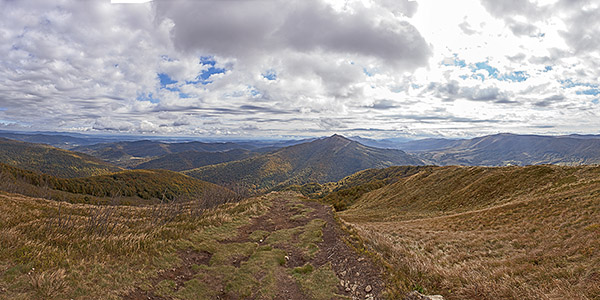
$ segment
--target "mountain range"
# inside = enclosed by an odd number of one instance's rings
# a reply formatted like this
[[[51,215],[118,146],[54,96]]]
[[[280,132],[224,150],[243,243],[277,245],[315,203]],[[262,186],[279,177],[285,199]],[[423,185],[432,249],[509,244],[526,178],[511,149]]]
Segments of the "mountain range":
[[[429,164],[443,165],[492,166],[553,164],[564,165],[577,165],[596,164],[600,163],[600,136],[581,136],[577,135],[561,136],[519,135],[505,133],[463,140],[429,139],[409,142],[398,145],[400,148],[410,153],[417,155],[420,159]]]
[[[193,150],[168,154],[159,157],[136,165],[132,168],[139,169],[163,169],[175,171],[184,171],[210,165],[245,159],[254,156],[259,155],[259,153],[244,149],[232,149],[234,150],[220,151],[216,152],[196,151]]]
[[[190,176],[218,184],[226,184],[234,182],[242,182],[253,189],[268,189],[279,185],[300,184],[311,182],[322,183],[339,180],[358,171],[371,168],[382,168],[395,165],[423,165],[422,161],[400,150],[368,147],[338,135],[333,136],[280,149],[273,152],[237,161],[203,167],[183,172]]]
[[[201,142],[165,143],[165,142],[146,140],[128,141],[96,144],[92,145],[75,147],[72,150],[89,154],[120,166],[131,167],[157,157],[170,154],[189,151],[206,152],[226,151],[236,149],[242,149],[246,150],[258,148],[252,145],[232,143],[232,142],[207,143]]]

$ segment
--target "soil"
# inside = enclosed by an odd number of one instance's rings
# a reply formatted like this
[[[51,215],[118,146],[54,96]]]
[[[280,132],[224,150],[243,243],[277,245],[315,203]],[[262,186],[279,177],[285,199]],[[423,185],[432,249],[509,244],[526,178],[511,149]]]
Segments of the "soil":
[[[239,228],[236,236],[222,243],[245,242],[250,241],[249,236],[253,231],[262,230],[270,232],[306,225],[313,219],[322,219],[327,223],[323,228],[322,242],[317,244],[319,250],[311,259],[302,254],[302,250],[290,243],[275,243],[272,247],[283,249],[287,254],[285,267],[292,268],[309,263],[316,269],[326,264],[330,263],[340,282],[338,286],[338,295],[342,295],[350,299],[380,299],[385,288],[383,278],[383,270],[366,255],[359,253],[349,245],[347,233],[343,231],[335,220],[332,208],[321,203],[310,201],[298,201],[299,194],[281,193],[271,193],[273,204],[267,213],[259,217],[252,219],[250,223]],[[181,266],[160,272],[157,278],[152,279],[151,283],[155,284],[165,279],[174,280],[178,285],[192,278],[194,273],[190,266],[194,264],[207,264],[211,257],[209,253],[188,250],[178,252],[183,262]],[[275,295],[275,299],[308,299],[292,276],[285,274],[278,274],[278,288]],[[138,288],[123,297],[125,299],[166,299]],[[290,218],[303,212],[301,208],[295,208],[294,205],[300,203],[313,210],[304,212],[305,217]],[[235,266],[239,266],[247,257],[232,262]],[[229,299],[226,294],[220,299]],[[267,242],[268,237],[263,241],[258,244]],[[294,235],[293,240],[299,237]]]

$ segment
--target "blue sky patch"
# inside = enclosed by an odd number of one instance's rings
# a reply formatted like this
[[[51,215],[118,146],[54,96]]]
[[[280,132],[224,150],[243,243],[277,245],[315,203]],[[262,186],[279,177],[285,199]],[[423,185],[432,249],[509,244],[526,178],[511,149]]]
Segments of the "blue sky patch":
[[[596,96],[600,94],[600,89],[596,88],[592,88],[594,89],[589,89],[581,91],[577,91],[576,94],[581,95],[591,95]]]
[[[470,77],[474,79],[478,79],[482,81],[486,80],[485,79],[485,76],[482,74],[474,74]]]
[[[504,81],[521,82],[527,80],[529,77],[529,75],[524,71],[517,71],[504,75],[499,79]]]
[[[266,72],[261,74],[263,77],[264,78],[268,80],[275,80],[277,79],[277,75],[275,71],[273,70],[267,70]]]
[[[598,84],[585,83],[575,82],[574,81],[570,79],[565,79],[567,80],[559,80],[559,81],[563,87],[564,88],[570,88],[582,86],[583,87],[598,88]]]
[[[594,104],[599,104],[599,99],[593,99],[591,102]]]
[[[257,96],[261,94],[259,90],[258,90],[253,86],[248,86],[248,90],[252,96]]]
[[[170,76],[165,73],[159,73],[157,74],[160,80],[161,87],[165,87],[167,85],[177,83],[177,81],[173,80]]]
[[[186,81],[187,84],[195,84],[200,83],[204,85],[212,83],[209,79],[213,74],[221,74],[226,72],[226,69],[222,68],[215,67],[216,61],[213,56],[201,56],[200,59],[200,64],[210,66],[208,69],[204,70],[196,77],[194,81]]]
[[[157,74],[160,81],[160,88],[162,89],[166,89],[170,91],[179,91],[179,88],[171,86],[170,85],[176,84],[178,81],[172,79],[168,74],[164,73],[159,73]]]
[[[473,67],[471,67],[472,71],[475,72],[479,70],[485,70],[488,72],[488,76],[493,78],[497,78],[499,73],[498,69],[493,67],[488,64],[488,62],[479,62],[474,64],[476,65]]]
[[[563,88],[567,89],[570,88],[579,87],[583,87],[588,88],[583,90],[577,91],[576,92],[577,95],[581,95],[598,96],[600,93],[600,87],[598,84],[588,83],[575,82],[571,79],[568,79],[564,80],[559,80]]]
[[[553,69],[552,66],[545,66],[544,72],[547,72],[552,70]]]
[[[208,65],[215,66],[216,62],[216,61],[213,56],[201,56],[200,59],[200,64],[204,65]]]
[[[141,93],[137,96],[136,100],[141,101],[148,101],[152,103],[158,103],[159,101],[159,100],[154,98],[152,93],[151,92],[146,94],[145,93]]]
[[[455,59],[454,62],[454,66],[458,66],[462,68],[467,66],[466,65],[465,60],[463,60]]]

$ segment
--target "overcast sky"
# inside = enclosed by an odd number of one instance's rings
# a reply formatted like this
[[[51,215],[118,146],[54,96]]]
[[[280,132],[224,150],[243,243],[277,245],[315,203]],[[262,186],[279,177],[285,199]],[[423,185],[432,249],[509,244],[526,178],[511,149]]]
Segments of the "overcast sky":
[[[209,136],[322,136],[335,133],[373,137],[468,137],[501,132],[548,134],[600,133],[600,1],[570,0],[456,0],[346,0],[164,0],[134,4],[111,4],[110,0],[87,1],[45,0],[0,0],[0,129]]]

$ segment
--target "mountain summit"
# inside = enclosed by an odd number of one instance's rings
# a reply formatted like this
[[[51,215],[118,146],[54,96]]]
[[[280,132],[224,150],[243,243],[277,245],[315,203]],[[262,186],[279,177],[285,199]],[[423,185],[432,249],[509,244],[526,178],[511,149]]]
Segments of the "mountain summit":
[[[400,150],[372,148],[336,134],[332,136],[288,147],[266,154],[242,160],[198,168],[185,172],[191,176],[219,184],[226,184],[241,181],[257,189],[265,189],[284,184],[302,184],[310,182],[322,183],[339,180],[358,171],[371,168],[382,168],[395,165],[423,165],[423,162]]]

